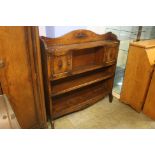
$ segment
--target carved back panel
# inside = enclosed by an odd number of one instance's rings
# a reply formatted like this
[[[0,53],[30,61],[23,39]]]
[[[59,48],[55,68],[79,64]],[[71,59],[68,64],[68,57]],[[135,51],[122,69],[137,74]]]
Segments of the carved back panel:
[[[120,41],[118,40],[116,35],[110,32],[107,33],[102,35],[97,34],[89,30],[79,29],[81,30],[75,30],[68,33],[60,37],[54,38],[41,37],[45,40],[45,41],[47,45],[48,46],[57,45],[61,45],[76,44],[88,42],[103,41],[103,40]]]

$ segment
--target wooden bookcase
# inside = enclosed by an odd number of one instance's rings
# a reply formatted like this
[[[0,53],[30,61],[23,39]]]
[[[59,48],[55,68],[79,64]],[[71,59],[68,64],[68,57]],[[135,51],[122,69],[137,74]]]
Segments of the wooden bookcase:
[[[61,37],[57,38],[51,38],[41,37],[42,62],[44,78],[44,82],[46,101],[46,108],[48,113],[52,120],[72,112],[80,110],[93,104],[105,96],[109,94],[110,102],[112,102],[112,90],[115,71],[117,58],[118,53],[119,41],[115,35],[111,33],[107,33],[103,35],[99,35],[87,30],[77,30],[69,33]]]

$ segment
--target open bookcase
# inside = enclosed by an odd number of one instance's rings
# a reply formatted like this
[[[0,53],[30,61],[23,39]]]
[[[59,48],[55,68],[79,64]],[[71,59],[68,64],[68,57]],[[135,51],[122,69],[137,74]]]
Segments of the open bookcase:
[[[42,65],[44,77],[44,85],[46,101],[46,109],[48,114],[52,120],[72,112],[80,110],[89,106],[93,104],[107,95],[109,95],[110,102],[112,102],[112,90],[117,59],[119,45],[119,41],[115,35],[110,32],[102,35],[94,34],[96,33],[86,30],[77,30],[69,33],[61,37],[57,38],[51,38],[41,37],[42,61]]]

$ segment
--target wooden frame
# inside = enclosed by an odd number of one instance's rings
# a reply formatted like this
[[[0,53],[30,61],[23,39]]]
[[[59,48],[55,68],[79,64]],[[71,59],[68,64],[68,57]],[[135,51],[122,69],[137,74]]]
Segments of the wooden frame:
[[[109,94],[109,101],[112,102],[112,90],[115,70],[116,66],[117,58],[118,53],[119,41],[115,35],[109,32],[103,35],[99,35],[87,30],[75,30],[61,37],[57,38],[51,38],[41,37],[42,62],[43,70],[45,91],[46,97],[46,109],[49,116],[52,120],[72,112],[80,110],[89,106],[93,104],[104,97],[104,96]]]

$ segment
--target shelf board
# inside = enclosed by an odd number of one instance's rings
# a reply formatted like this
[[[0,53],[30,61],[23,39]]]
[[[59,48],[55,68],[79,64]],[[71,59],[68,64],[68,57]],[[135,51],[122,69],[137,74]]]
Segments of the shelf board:
[[[104,98],[104,97],[110,92],[107,91],[103,92],[103,93],[89,99],[74,105],[71,107],[65,107],[64,109],[56,111],[57,112],[53,111],[53,119],[56,119],[72,112],[69,111],[71,111],[75,112],[86,108],[94,104],[98,101]]]
[[[71,73],[70,71],[69,76],[66,71],[66,75],[62,76],[61,78],[57,78],[53,79],[51,76],[50,81],[55,81],[61,79],[63,79],[67,77],[80,74],[91,71],[107,67],[111,66],[116,64],[116,60],[111,61],[107,62],[106,62],[101,65],[92,64],[92,65],[82,67],[78,67],[73,69]]]
[[[73,69],[72,74],[73,75],[74,75],[86,72],[91,71],[105,67],[106,67],[116,64],[116,63],[115,59],[114,61],[110,61],[102,64],[103,65],[98,65],[94,64],[87,66],[77,68]]]
[[[118,45],[118,41],[112,41],[108,40],[110,41],[106,40],[108,41],[98,41],[88,42],[75,44],[67,45],[55,45],[51,47],[49,47],[48,52],[49,53],[53,53],[55,55],[59,55],[59,52],[61,52],[63,48],[63,51],[76,50],[84,49],[89,48],[101,47],[105,46],[109,46],[114,47]]]
[[[77,78],[73,80],[69,80],[65,82],[59,83],[55,85],[53,83],[52,88],[52,96],[57,96],[71,91],[87,86],[98,82],[101,81],[108,79],[114,76],[114,74],[105,75],[105,72],[102,72],[98,73],[91,75]]]
[[[76,91],[71,93],[67,93],[60,97],[58,96],[52,100],[53,107],[52,112],[53,110],[53,117],[56,118],[57,118],[66,114],[70,113],[74,111],[80,110],[87,107],[87,106],[91,105],[95,103],[103,97],[110,93],[111,92],[111,88],[109,87],[107,87],[107,82],[108,84],[110,80],[111,82],[111,79],[107,79],[107,81],[101,81],[95,84],[91,85],[90,85],[87,87],[82,87],[84,88],[80,90],[82,91]]]

